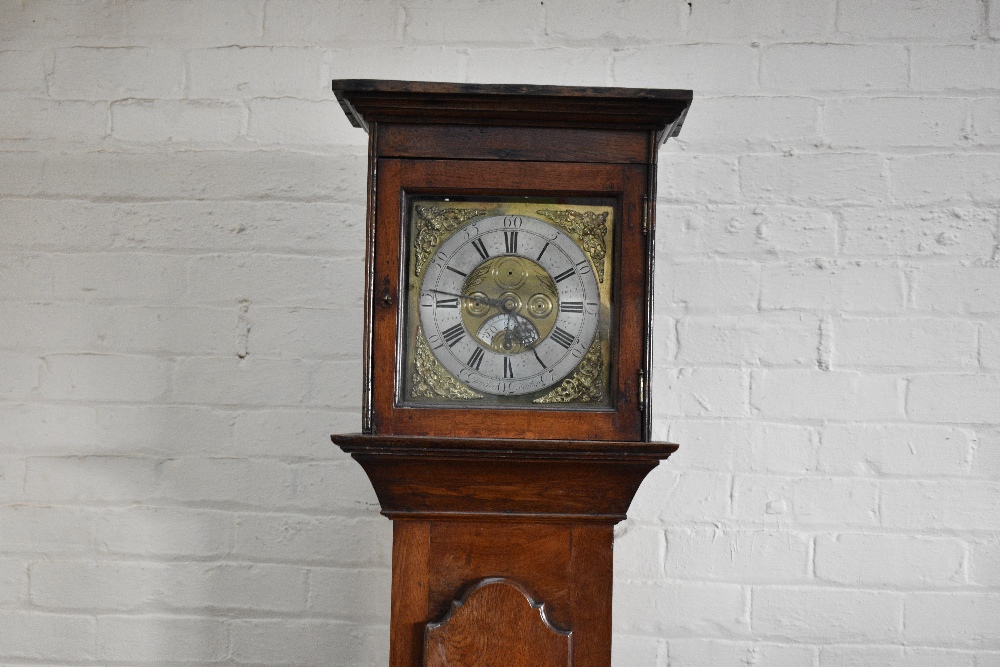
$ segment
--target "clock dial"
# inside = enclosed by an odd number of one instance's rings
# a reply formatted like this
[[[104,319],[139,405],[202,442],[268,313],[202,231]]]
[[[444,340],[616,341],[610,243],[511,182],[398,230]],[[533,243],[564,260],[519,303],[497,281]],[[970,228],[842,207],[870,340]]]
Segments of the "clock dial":
[[[559,227],[528,215],[494,215],[466,222],[440,244],[429,261],[419,285],[419,321],[432,354],[445,369],[467,387],[484,394],[510,396],[530,394],[550,388],[572,372],[588,352],[598,333],[602,298],[592,263],[576,242]]]
[[[399,336],[401,371],[396,389],[397,405],[488,409],[502,407],[553,410],[604,410],[611,407],[612,311],[612,245],[616,215],[614,198],[498,198],[420,195],[406,199],[405,311]]]

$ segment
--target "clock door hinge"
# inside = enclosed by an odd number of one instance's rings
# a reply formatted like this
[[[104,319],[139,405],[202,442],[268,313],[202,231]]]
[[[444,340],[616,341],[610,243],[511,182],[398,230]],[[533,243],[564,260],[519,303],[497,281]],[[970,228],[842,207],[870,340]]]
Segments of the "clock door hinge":
[[[645,372],[640,369],[638,373],[638,404],[640,410],[645,410],[646,406],[645,377]]]
[[[644,235],[648,235],[649,223],[649,199],[647,195],[644,195],[643,198],[642,221],[642,231]]]

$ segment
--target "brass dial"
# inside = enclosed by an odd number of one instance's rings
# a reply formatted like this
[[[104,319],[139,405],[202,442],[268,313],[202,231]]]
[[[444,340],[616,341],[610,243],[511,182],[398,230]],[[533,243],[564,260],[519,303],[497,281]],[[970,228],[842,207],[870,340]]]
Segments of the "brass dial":
[[[513,396],[538,392],[558,383],[578,366],[598,333],[602,299],[592,264],[580,246],[560,227],[531,216],[501,215],[473,220],[456,229],[439,247],[430,259],[420,284],[419,309],[420,323],[434,357],[450,373],[471,389],[488,394]]]

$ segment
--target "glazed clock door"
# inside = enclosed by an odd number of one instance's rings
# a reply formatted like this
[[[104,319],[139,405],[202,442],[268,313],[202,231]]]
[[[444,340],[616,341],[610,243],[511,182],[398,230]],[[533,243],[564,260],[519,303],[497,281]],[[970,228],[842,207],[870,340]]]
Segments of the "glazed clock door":
[[[640,440],[643,426],[641,404],[646,340],[647,238],[643,232],[641,203],[647,176],[646,166],[523,162],[378,159],[377,168],[377,212],[372,307],[371,348],[366,411],[375,432],[398,435],[452,434],[457,437],[508,437],[550,439]]]

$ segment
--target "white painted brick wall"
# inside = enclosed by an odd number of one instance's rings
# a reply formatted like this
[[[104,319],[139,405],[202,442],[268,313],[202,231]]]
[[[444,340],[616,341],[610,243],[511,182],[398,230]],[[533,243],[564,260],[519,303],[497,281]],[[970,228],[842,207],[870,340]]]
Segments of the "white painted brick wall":
[[[198,665],[386,665],[391,530],[360,467],[329,444],[328,435],[360,427],[360,340],[366,136],[348,123],[329,93],[330,78],[355,77],[693,88],[697,97],[682,135],[661,153],[657,254],[655,432],[683,448],[644,483],[616,540],[614,667],[930,667],[998,667],[1000,654],[1000,0],[550,0],[524,4],[483,0],[118,0],[11,0],[0,3],[0,663],[13,666]]]

